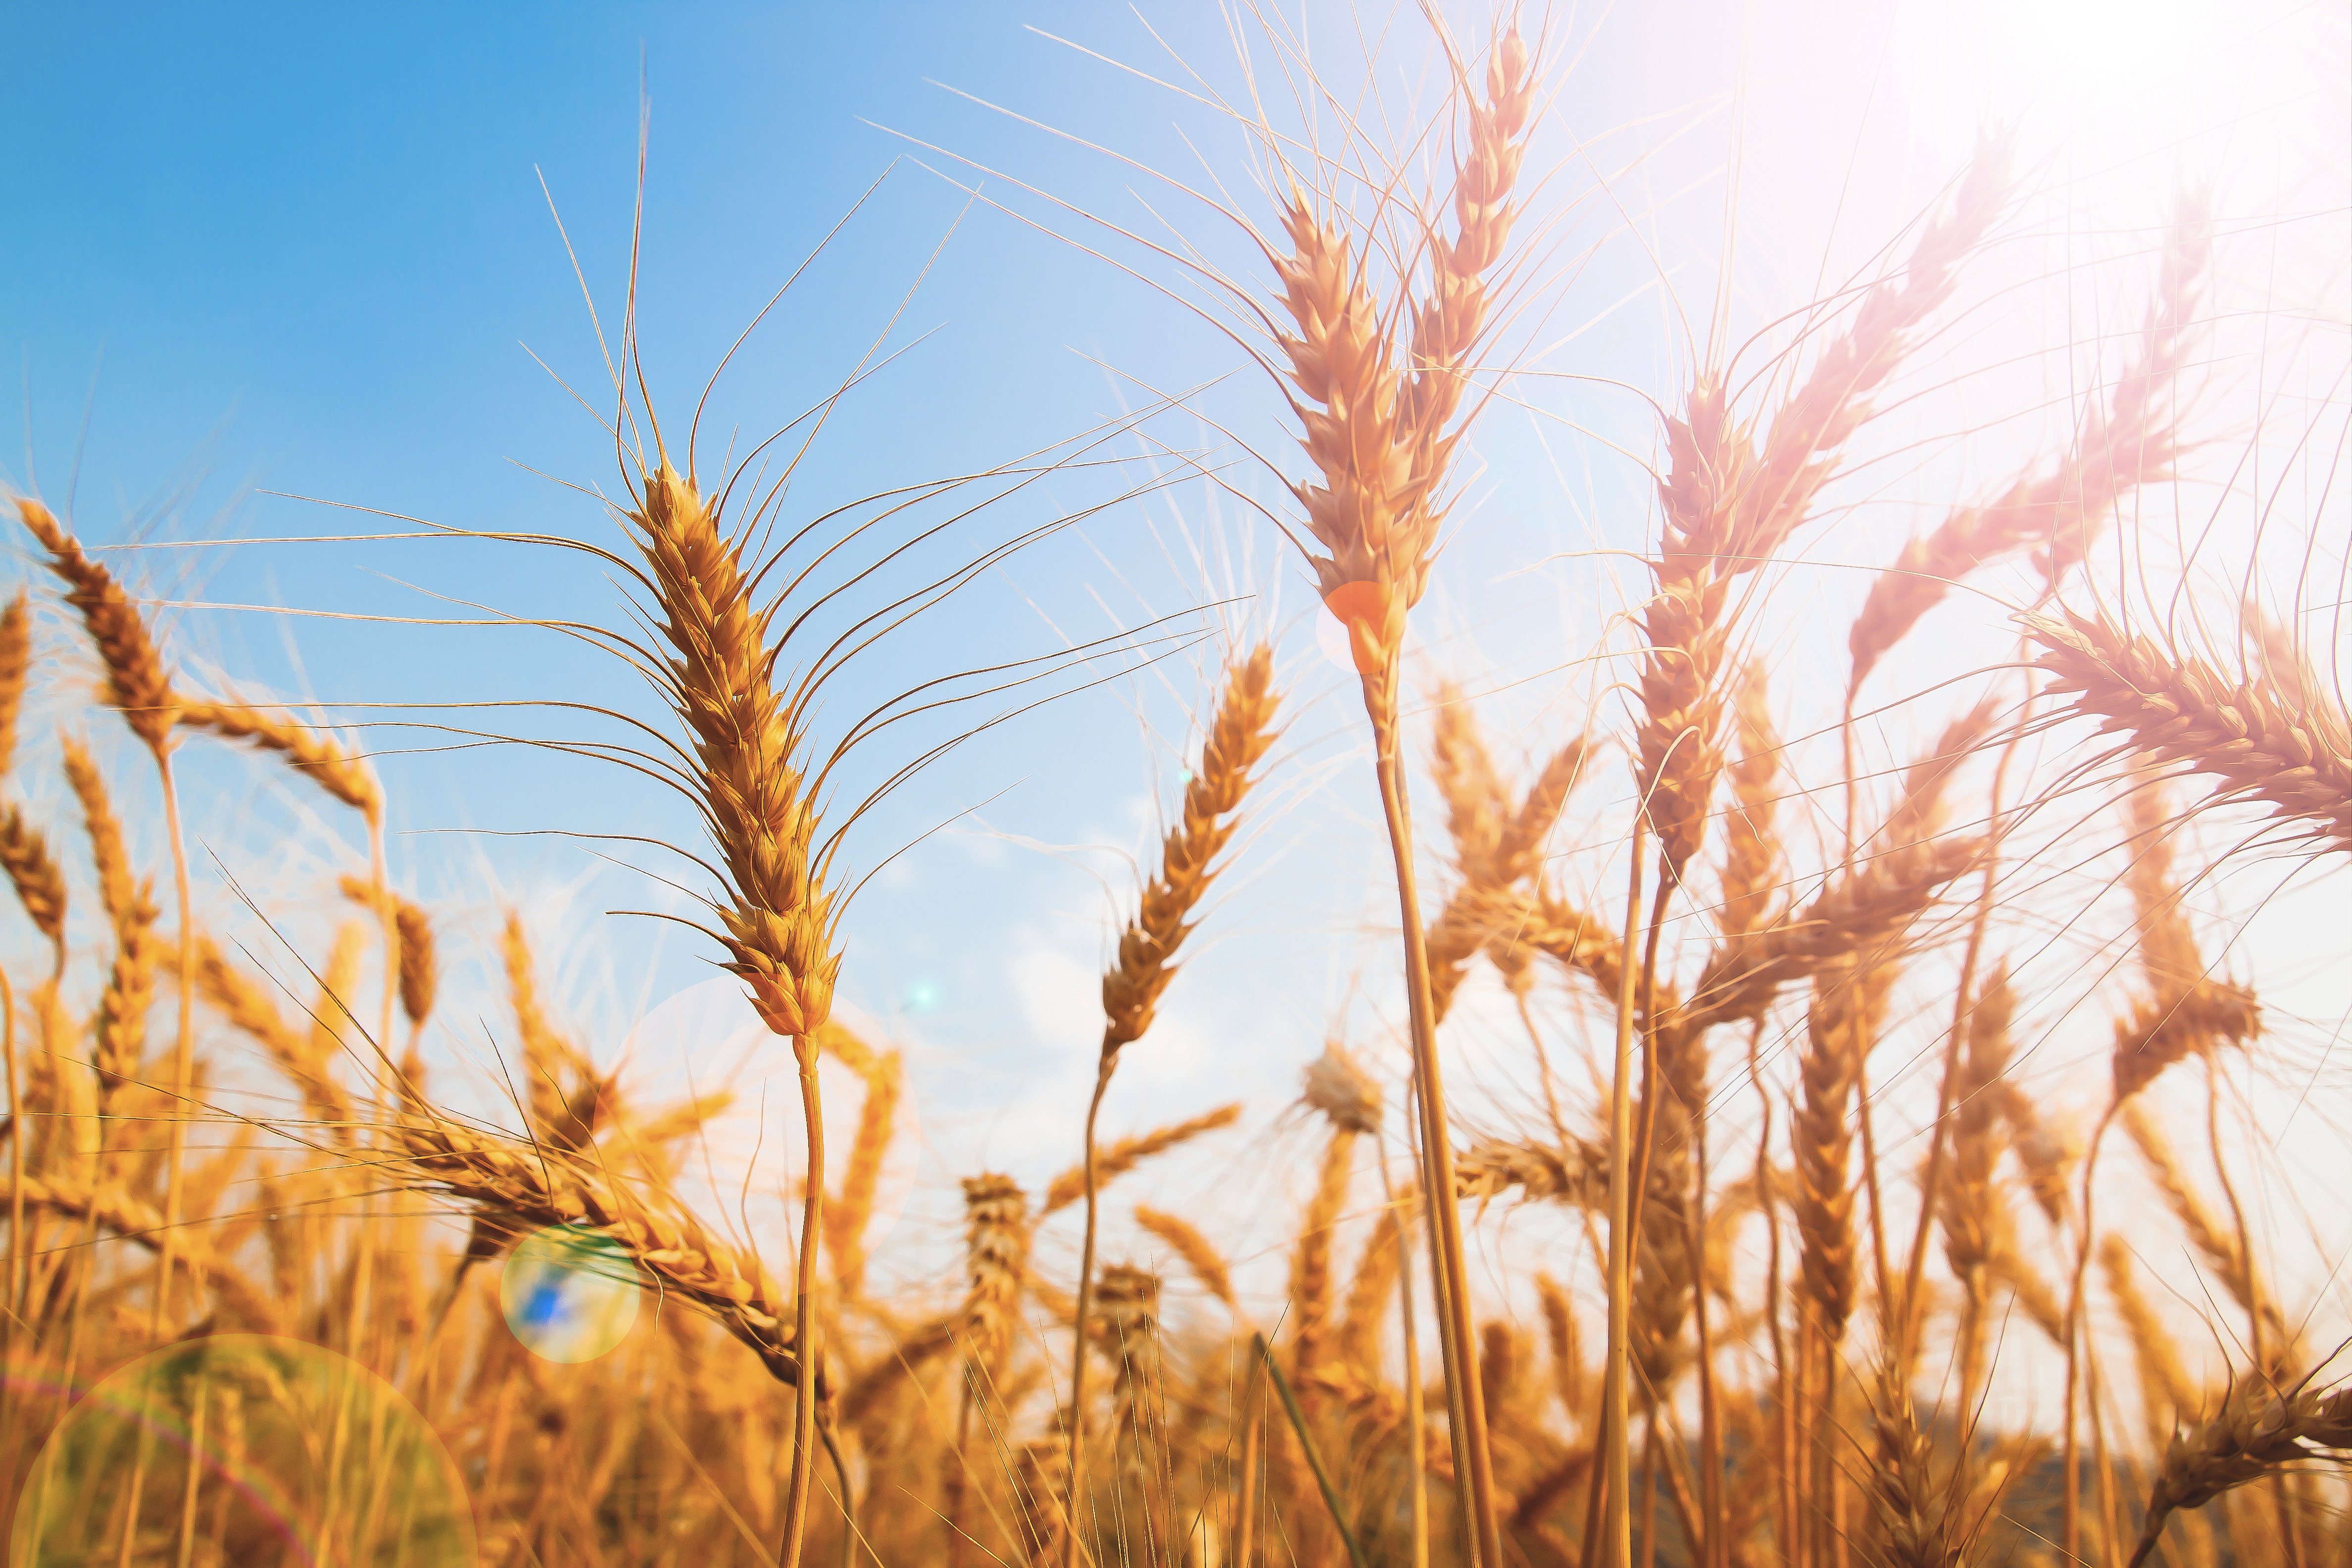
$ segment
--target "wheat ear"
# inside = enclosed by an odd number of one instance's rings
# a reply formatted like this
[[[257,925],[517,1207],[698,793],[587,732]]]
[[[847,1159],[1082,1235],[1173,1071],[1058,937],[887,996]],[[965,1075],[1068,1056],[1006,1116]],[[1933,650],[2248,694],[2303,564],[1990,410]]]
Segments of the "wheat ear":
[[[150,752],[158,771],[172,854],[181,948],[172,1079],[173,1111],[170,1121],[163,1244],[159,1259],[152,1322],[159,1338],[168,1320],[176,1238],[180,1226],[187,1104],[194,1077],[194,906],[170,744],[180,705],[166,666],[136,605],[109,571],[89,558],[77,540],[45,506],[28,497],[16,502],[21,520],[47,552],[49,570],[66,584],[65,602],[78,612],[101,657],[105,673],[104,701],[116,709]]]
[[[138,1074],[144,1054],[147,1017],[153,997],[155,972],[162,954],[154,928],[160,914],[152,900],[152,879],[135,877],[104,780],[85,746],[68,737],[64,742],[65,772],[82,807],[104,908],[114,936],[115,953],[99,1008],[95,1063],[100,1087],[101,1113],[109,1098]]]
[[[2130,747],[2159,762],[2180,763],[2188,772],[2216,775],[2221,782],[2214,798],[2266,801],[2277,814],[2310,821],[2323,847],[2352,851],[2352,727],[2325,693],[2308,692],[2301,703],[2259,681],[2232,682],[2194,654],[2173,655],[2146,634],[2132,632],[2102,614],[2028,622],[2030,635],[2043,647],[2039,665],[2052,675],[2051,691],[2075,693],[2072,712],[2098,720],[2102,732],[2121,734]]]
[[[1231,1102],[1192,1118],[1099,1145],[1096,1154],[1097,1188],[1133,1169],[1144,1161],[1183,1145],[1206,1133],[1230,1126],[1239,1120],[1244,1106],[1239,1102]],[[1085,1169],[1081,1163],[1066,1169],[1052,1180],[1038,1211],[1041,1220],[1083,1198],[1086,1187]]]
[[[1955,509],[1932,533],[1908,541],[1894,565],[1875,578],[1849,635],[1850,691],[1859,687],[1882,657],[1970,572],[2032,549],[2047,580],[2053,583],[2080,560],[2110,512],[2136,489],[2169,479],[2182,446],[2173,412],[2162,404],[2185,358],[2185,337],[2199,282],[2211,263],[2210,217],[2201,197],[2183,197],[2170,226],[2156,289],[2141,331],[2138,357],[2120,374],[2102,406],[2095,401],[2085,410],[2072,445],[2045,475],[2029,469],[1991,502]]]
[[[12,804],[0,808],[0,868],[4,868],[30,921],[52,945],[55,971],[62,972],[65,954],[64,935],[68,892],[63,874],[50,855],[45,836],[26,821],[20,808]]]
[[[1883,1370],[1872,1411],[1876,1459],[1870,1471],[1871,1498],[1884,1531],[1887,1568],[1961,1568],[1966,1541],[1958,1537],[1951,1507],[1952,1494],[1965,1485],[1963,1472],[1958,1472],[1939,1489],[1931,1479],[1933,1449],[1928,1436],[1918,1428],[1909,1393],[1892,1363]]]
[[[1100,1178],[1095,1131],[1100,1107],[1123,1047],[1143,1037],[1170,981],[1192,915],[1217,873],[1213,864],[1229,845],[1255,769],[1273,742],[1278,698],[1272,686],[1272,647],[1261,644],[1231,668],[1197,767],[1185,789],[1181,819],[1163,837],[1160,874],[1143,889],[1138,911],[1121,935],[1116,963],[1102,979],[1102,1001],[1107,1020],[1085,1126],[1080,1189],[1086,1203],[1070,1384],[1068,1534],[1065,1537],[1064,1568],[1076,1568],[1081,1495],[1085,1481],[1087,1348]]]
[[[1011,1177],[991,1173],[962,1180],[967,1288],[958,1323],[961,1356],[954,1457],[943,1480],[949,1568],[960,1568],[966,1557],[965,1506],[971,1474],[971,1419],[975,1405],[989,1396],[1017,1326],[1017,1311],[1028,1264],[1031,1233],[1027,1197]]]
[[[2170,814],[2161,782],[2151,782],[2133,791],[2129,802],[2134,855],[2126,880],[2133,896],[2141,969],[2152,990],[2127,1020],[2117,1024],[2112,1058],[2114,1098],[2118,1103],[2134,1096],[2170,1066],[2191,1056],[2202,1056],[2221,1040],[2242,1045],[2260,1032],[2260,1007],[2251,989],[2210,976],[2180,906],[2181,892],[2171,873]]]
[[[2261,1380],[2249,1377],[2231,1391],[2219,1413],[2190,1432],[2175,1436],[2151,1488],[2141,1532],[2126,1568],[2140,1568],[2156,1547],[2170,1514],[2179,1510],[2200,1508],[2222,1493],[2279,1471],[2297,1460],[2322,1457],[2320,1450],[2352,1448],[2352,1388],[2339,1388],[2325,1396],[2310,1388],[2308,1379],[2276,1394]]]
[[[1347,626],[1369,720],[1399,892],[1432,1242],[1458,1470],[1468,1478],[1474,1540],[1481,1560],[1500,1561],[1491,1468],[1486,1454],[1456,1205],[1445,1199],[1453,1186],[1444,1093],[1435,1053],[1433,987],[1413,877],[1412,838],[1398,747],[1398,681],[1406,614],[1423,594],[1444,511],[1443,490],[1466,421],[1460,417],[1469,367],[1486,335],[1490,273],[1499,265],[1516,215],[1513,197],[1535,94],[1528,48],[1513,26],[1489,50],[1483,96],[1461,83],[1470,125],[1454,178],[1452,234],[1425,223],[1428,292],[1412,301],[1411,342],[1397,342],[1400,310],[1384,313],[1372,299],[1360,258],[1294,184],[1283,214],[1290,254],[1274,258],[1292,330],[1277,333],[1306,450],[1318,479],[1292,486],[1319,551],[1307,550],[1327,607]]]
[[[903,1058],[898,1051],[876,1053],[835,1024],[829,1023],[823,1036],[829,1047],[845,1037],[858,1045],[858,1058],[851,1063],[866,1088],[858,1121],[845,1168],[838,1202],[827,1206],[825,1245],[834,1260],[836,1279],[845,1292],[855,1296],[863,1290],[866,1263],[865,1233],[872,1217],[882,1166],[895,1135],[898,1111],[903,1091]]]
[[[831,851],[817,845],[817,809],[806,776],[803,689],[786,699],[772,682],[782,641],[772,641],[772,610],[755,602],[760,574],[746,560],[746,541],[723,531],[718,505],[665,458],[631,475],[636,505],[625,514],[656,599],[659,636],[669,647],[655,682],[691,736],[697,801],[723,862],[726,897],[718,903],[729,969],[743,980],[753,1005],[772,1032],[792,1041],[803,1105],[809,1173],[796,1273],[797,1353],[812,1367],[821,1365],[815,1305],[817,1249],[823,1231],[824,1147],[815,1033],[827,1019],[841,958],[833,951],[836,913],[824,881]],[[816,1436],[815,1379],[796,1385],[793,1456],[785,1512],[783,1568],[797,1568],[807,1513]]]

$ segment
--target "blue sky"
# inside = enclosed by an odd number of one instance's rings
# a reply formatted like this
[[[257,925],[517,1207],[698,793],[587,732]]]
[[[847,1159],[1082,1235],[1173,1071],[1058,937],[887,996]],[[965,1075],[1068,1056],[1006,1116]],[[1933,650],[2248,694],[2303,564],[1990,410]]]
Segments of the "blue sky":
[[[76,521],[93,542],[308,535],[401,527],[265,493],[280,490],[469,527],[612,540],[594,501],[556,480],[611,488],[611,446],[558,375],[603,409],[602,363],[551,195],[609,331],[626,278],[642,82],[651,110],[639,324],[658,402],[678,411],[769,295],[871,184],[884,182],[736,363],[706,430],[762,433],[809,406],[880,337],[910,352],[844,404],[794,487],[793,512],[1060,443],[1162,390],[1209,385],[1197,405],[1268,453],[1284,450],[1266,389],[1235,348],[1151,288],[1068,241],[1099,237],[1014,182],[1139,225],[1159,214],[1219,257],[1247,262],[1229,227],[1113,157],[982,107],[957,89],[1190,179],[1204,165],[1251,203],[1243,138],[1213,113],[1045,35],[1172,77],[1166,47],[1228,90],[1238,79],[1223,18],[1199,4],[1120,7],[994,0],[924,6],[554,5],[120,8],[0,5],[0,479],[62,500],[78,459]],[[1577,58],[1537,141],[1573,284],[1547,296],[1525,339],[1589,383],[1536,382],[1484,437],[1465,531],[1421,629],[1436,664],[1488,673],[1507,750],[1557,745],[1590,684],[1561,667],[1615,603],[1599,568],[1521,563],[1634,538],[1646,521],[1638,468],[1655,425],[1629,386],[1664,391],[1687,362],[1677,299],[1702,321],[1718,263],[1733,148],[1740,160],[1733,318],[1763,321],[1867,258],[1954,174],[1988,118],[2022,121],[2041,240],[2123,255],[2185,174],[2244,165],[2258,131],[2284,165],[2327,138],[2341,30],[2308,7],[2074,6],[1762,8],[1689,1],[1563,15],[1553,59]],[[1039,1163],[1043,1108],[1081,1083],[1105,926],[1175,780],[1207,650],[1073,698],[982,740],[905,793],[853,845],[853,868],[952,821],[874,883],[850,916],[844,995],[928,1051],[942,1125],[969,1124],[948,1158]],[[1379,952],[1378,847],[1342,679],[1319,656],[1298,563],[1237,500],[1197,485],[1110,510],[1019,557],[850,683],[838,711],[950,667],[1039,653],[1232,594],[1255,596],[1222,621],[1276,632],[1301,700],[1263,825],[1171,1005],[1165,1047],[1114,1115],[1142,1120],[1234,1092],[1278,1100]],[[570,995],[612,1047],[646,1003],[704,974],[690,941],[597,912],[665,896],[570,842],[443,830],[691,833],[680,808],[624,773],[510,748],[387,757],[402,879],[478,939],[504,898],[541,918]],[[171,619],[176,649],[283,694],[341,703],[647,700],[622,670],[550,634],[187,609]],[[158,551],[121,557],[160,597],[352,614],[613,617],[615,589],[582,560],[490,542],[408,541]],[[1101,499],[1114,477],[1076,474],[1025,492],[966,530],[973,548]],[[1272,487],[1208,424],[1170,420],[1155,434],[1229,465],[1235,487],[1270,502]],[[1427,57],[1405,7],[1380,69],[1389,101],[1410,103]],[[2259,121],[2232,94],[2287,36],[2316,75],[2271,82]],[[1361,75],[1345,12],[1312,5],[1316,57]],[[295,884],[336,860],[331,845],[245,869]],[[277,805],[213,819],[232,862]],[[509,711],[481,727],[553,735],[563,715]],[[427,744],[422,732],[376,730],[378,747]],[[1218,565],[1192,570],[1186,531]]]

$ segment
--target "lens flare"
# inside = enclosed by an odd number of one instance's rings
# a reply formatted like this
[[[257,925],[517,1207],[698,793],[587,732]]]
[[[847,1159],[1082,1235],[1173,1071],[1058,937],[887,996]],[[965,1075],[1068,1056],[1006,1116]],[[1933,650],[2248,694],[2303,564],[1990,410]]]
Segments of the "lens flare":
[[[559,1363],[578,1363],[596,1360],[619,1346],[635,1323],[645,1282],[631,1256],[616,1243],[594,1232],[564,1226],[540,1230],[523,1240],[506,1262],[499,1288],[505,1319],[518,1340],[536,1356]]]
[[[20,1494],[9,1535],[9,1563],[24,1565],[182,1562],[470,1568],[478,1561],[475,1522],[462,1482],[446,1449],[421,1415],[389,1384],[332,1350],[270,1336],[234,1333],[185,1342],[149,1354],[105,1378],[72,1408],[45,1443]]]

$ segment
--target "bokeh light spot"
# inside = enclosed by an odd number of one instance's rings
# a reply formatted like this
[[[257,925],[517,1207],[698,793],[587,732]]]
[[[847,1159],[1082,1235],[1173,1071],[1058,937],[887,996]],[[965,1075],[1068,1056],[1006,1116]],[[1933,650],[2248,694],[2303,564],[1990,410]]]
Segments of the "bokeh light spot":
[[[518,1245],[505,1265],[499,1290],[505,1318],[515,1336],[532,1353],[556,1363],[577,1363],[594,1360],[615,1349],[628,1334],[637,1317],[644,1281],[634,1260],[619,1244],[595,1232],[568,1226],[536,1231]]]
[[[107,1376],[75,1405],[46,1441],[20,1494],[9,1533],[9,1563],[29,1568],[101,1562],[332,1564],[363,1568],[471,1568],[477,1561],[476,1524],[465,1489],[446,1450],[419,1412],[387,1382],[331,1350],[271,1336],[234,1333],[183,1342],[150,1354]]]

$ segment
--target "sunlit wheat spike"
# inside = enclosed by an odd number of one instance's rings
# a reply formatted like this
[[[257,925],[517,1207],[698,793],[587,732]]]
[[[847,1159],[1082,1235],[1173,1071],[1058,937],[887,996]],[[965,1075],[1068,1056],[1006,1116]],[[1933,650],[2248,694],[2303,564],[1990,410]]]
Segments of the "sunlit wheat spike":
[[[866,1261],[866,1232],[872,1219],[883,1165],[894,1139],[903,1087],[902,1055],[898,1051],[877,1053],[867,1049],[859,1072],[866,1090],[837,1200],[827,1204],[824,1217],[826,1247],[842,1289],[854,1296],[863,1291]],[[828,1024],[828,1039],[835,1026]]]
[[[373,773],[328,735],[280,710],[238,702],[217,702],[186,699],[178,705],[177,722],[181,728],[206,731],[227,741],[250,742],[256,750],[282,757],[294,771],[311,780],[333,797],[375,822],[383,813],[383,794]]]
[[[0,777],[5,777],[13,764],[20,715],[29,671],[31,654],[31,623],[28,594],[21,588],[0,613]]]
[[[320,1057],[309,1035],[289,1024],[272,998],[258,984],[229,963],[212,938],[199,934],[195,944],[198,989],[207,1002],[235,1026],[260,1046],[292,1082],[329,1138],[347,1142],[355,1131],[352,1110],[335,1077],[333,1057]]]
[[[1741,671],[1734,711],[1738,749],[1729,767],[1733,804],[1727,816],[1727,837],[1718,924],[1727,936],[1741,936],[1765,923],[1781,878],[1782,856],[1775,831],[1776,793],[1781,774],[1780,742],[1770,711],[1769,677],[1761,661],[1749,661]]]
[[[1308,553],[1325,600],[1349,626],[1356,668],[1366,674],[1384,670],[1402,639],[1405,612],[1422,597],[1444,510],[1439,497],[1463,426],[1456,422],[1470,363],[1486,333],[1488,273],[1499,260],[1514,217],[1511,205],[1535,85],[1527,47],[1514,29],[1497,39],[1491,55],[1484,100],[1469,93],[1470,136],[1455,176],[1454,236],[1426,235],[1430,270],[1427,295],[1412,300],[1411,342],[1397,342],[1400,312],[1375,300],[1366,271],[1370,258],[1294,184],[1282,212],[1290,250],[1274,259],[1291,330],[1280,333],[1307,454],[1319,479],[1292,486],[1324,554]]]
[[[2324,1450],[2352,1447],[2352,1386],[2324,1394],[2308,1387],[2308,1380],[2278,1392],[2259,1377],[2242,1380],[2217,1414],[2188,1433],[2175,1435],[2150,1489],[2142,1530],[2127,1568],[2140,1568],[2155,1549],[2172,1512],[2200,1508],[2223,1493],[2280,1471],[2300,1460],[2322,1458]]]
[[[47,553],[49,569],[67,585],[66,603],[79,614],[99,650],[106,675],[103,701],[120,710],[131,730],[159,757],[167,751],[180,705],[167,669],[137,608],[112,574],[85,554],[79,542],[41,502],[22,497],[16,502],[20,517]]]
[[[1016,1326],[1014,1316],[1027,1270],[1031,1232],[1027,1196],[1012,1178],[995,1173],[962,1180],[965,1214],[967,1296],[964,1304],[964,1331],[970,1338],[969,1358],[984,1363],[1005,1352]]]
[[[570,1113],[572,1102],[596,1076],[586,1056],[551,1023],[540,997],[530,944],[518,912],[508,910],[501,933],[501,952],[522,1050],[526,1110],[532,1131],[538,1137],[564,1147],[583,1147],[593,1126],[579,1126]]]
[[[2068,613],[2063,621],[2036,618],[2028,622],[2029,634],[2043,647],[2039,666],[2050,673],[2053,694],[2073,693],[2072,712],[2098,721],[2101,732],[2121,735],[2129,747],[2153,759],[2221,779],[2214,798],[2267,802],[2276,814],[2312,822],[2322,847],[2352,852],[2352,731],[2342,710],[2326,693],[2311,692],[2305,705],[2290,705],[2282,693],[2254,682],[2231,682],[2203,658],[2189,653],[2174,654],[2146,634],[2130,631],[2104,612],[2088,616]]]
[[[167,1227],[162,1211],[119,1184],[90,1185],[63,1173],[52,1171],[42,1175],[0,1176],[0,1213],[5,1211],[10,1198],[20,1195],[27,1207],[41,1207],[95,1225],[152,1252],[161,1250]],[[274,1329],[279,1319],[278,1310],[235,1268],[214,1255],[205,1228],[189,1226],[173,1243],[179,1263],[215,1294],[239,1322],[261,1330]]]
[[[1325,1050],[1303,1070],[1302,1102],[1326,1118],[1336,1128],[1356,1134],[1376,1134],[1380,1130],[1382,1110],[1382,1095],[1380,1086],[1338,1040],[1327,1042]]]
[[[720,906],[730,969],[743,978],[761,1016],[779,1036],[808,1037],[826,1020],[840,959],[831,951],[835,916],[816,842],[816,805],[805,788],[806,742],[799,704],[775,690],[772,678],[779,649],[769,642],[771,613],[756,604],[757,573],[746,569],[745,541],[724,532],[716,506],[693,479],[665,462],[635,476],[638,505],[626,515],[656,594],[660,632],[672,649],[663,672],[662,691],[693,737],[705,816],[722,857],[731,896]]]
[[[1932,533],[1908,541],[1894,565],[1876,578],[1849,635],[1850,687],[1857,688],[1888,650],[1970,573],[2030,549],[2052,581],[2079,562],[2110,513],[2137,489],[2169,479],[2183,447],[2176,412],[2166,398],[2185,361],[2185,338],[2199,285],[2210,262],[2210,216],[2202,197],[2185,196],[2175,212],[2155,293],[2140,335],[2137,357],[2078,422],[2074,440],[2046,473],[2031,468],[1992,501],[1955,509]]]
[[[792,1302],[765,1268],[705,1232],[685,1211],[647,1201],[594,1165],[556,1151],[490,1132],[468,1131],[447,1121],[410,1115],[397,1124],[396,1132],[414,1182],[446,1193],[513,1234],[562,1225],[607,1238],[628,1254],[667,1300],[694,1306],[716,1319],[728,1332],[760,1356],[772,1375],[787,1385],[798,1383],[801,1363],[784,1321]]]
[[[1232,668],[1193,775],[1185,789],[1181,819],[1163,837],[1160,874],[1143,889],[1139,908],[1120,936],[1116,963],[1104,975],[1102,990],[1106,1024],[1101,1054],[1107,1058],[1144,1035],[1150,1026],[1159,998],[1174,974],[1174,960],[1192,926],[1187,922],[1217,873],[1213,864],[1238,828],[1237,811],[1254,781],[1253,773],[1273,742],[1279,699],[1272,685],[1272,649],[1262,644]]]
[[[2174,1339],[2140,1287],[2129,1241],[2120,1233],[2109,1232],[2099,1243],[2099,1258],[2110,1293],[2128,1331],[2140,1380],[2142,1402],[2149,1431],[2160,1437],[2168,1427],[2176,1427],[2182,1417],[2198,1418],[2204,1405],[2202,1393],[2191,1380]]]
[[[1292,1258],[1289,1289],[1294,1368],[1298,1378],[1307,1379],[1322,1361],[1334,1303],[1333,1264],[1337,1227],[1342,1216],[1353,1174],[1357,1131],[1335,1122],[1319,1165],[1317,1185],[1301,1219]]]
[[[1830,1343],[1836,1343],[1853,1313],[1858,1282],[1853,1214],[1855,1194],[1849,1174],[1850,1114],[1863,1058],[1876,1037],[1892,974],[1890,965],[1841,960],[1817,972],[1808,1012],[1806,1043],[1799,1062],[1803,1092],[1792,1114],[1791,1133],[1798,1175],[1797,1222],[1802,1243],[1801,1268],[1808,1299]]]
[[[2287,1328],[2276,1304],[2261,1289],[2262,1280],[2236,1239],[2216,1218],[2195,1188],[2171,1146],[2140,1100],[2126,1101],[2118,1120],[2142,1157],[2166,1206],[2182,1228],[2193,1247],[2242,1310],[2260,1317],[2266,1346],[2284,1346]]]
[[[1510,806],[1503,784],[1480,732],[1473,712],[1455,682],[1440,683],[1432,733],[1431,774],[1446,806],[1448,831],[1454,844],[1456,867],[1467,882],[1497,883],[1496,861]]]
[[[1767,563],[1806,517],[1852,435],[1868,416],[1873,395],[1900,363],[1911,331],[1950,295],[1957,264],[1979,242],[2006,201],[2007,144],[1991,141],[1980,146],[1951,210],[1925,228],[1904,274],[1868,289],[1850,328],[1822,349],[1809,377],[1775,414],[1763,438],[1736,416],[1720,373],[1710,367],[1696,377],[1681,418],[1667,419],[1667,472],[1659,479],[1663,534],[1652,565],[1656,585],[1641,609],[1645,655],[1640,679],[1642,716],[1636,729],[1637,778],[1668,874],[1678,881],[1703,842],[1716,779],[1722,763],[1726,683],[1719,679],[1729,645],[1734,582]]]
[[[437,993],[439,975],[432,921],[425,908],[388,889],[381,894],[391,901],[399,938],[399,994],[403,1010],[412,1025],[422,1025],[430,1014]],[[379,891],[374,883],[348,874],[340,879],[340,889],[348,900],[374,910],[378,907]]]
[[[68,893],[63,874],[50,854],[45,836],[26,820],[21,808],[12,804],[0,806],[0,868],[4,868],[30,921],[57,949],[61,963]]]
[[[160,913],[152,897],[152,879],[135,877],[103,777],[84,746],[69,736],[63,742],[65,771],[82,808],[104,906],[113,932],[115,953],[98,1011],[95,1064],[103,1093],[111,1093],[137,1073],[144,1054],[147,1016],[154,995],[155,973],[162,957],[162,943],[154,930]]]
[[[1229,1266],[1221,1253],[1196,1226],[1181,1216],[1139,1204],[1134,1213],[1139,1226],[1165,1244],[1188,1268],[1205,1290],[1230,1309],[1235,1304]]]
[[[2133,1097],[2175,1063],[2209,1052],[2218,1043],[2246,1044],[2261,1031],[2261,1006],[2250,988],[2210,976],[2180,905],[2180,890],[2171,876],[2170,812],[2160,783],[2138,787],[2130,797],[2133,859],[2126,879],[2133,895],[2141,966],[2152,991],[2137,1004],[2132,1016],[2117,1024],[2111,1055],[2114,1097],[2118,1102]]]
[[[1578,1206],[1606,1211],[1606,1155],[1580,1141],[1565,1148],[1484,1138],[1454,1155],[1457,1197],[1483,1202],[1514,1192],[1528,1199],[1552,1198]]]
[[[1928,1436],[1918,1426],[1910,1396],[1897,1372],[1883,1369],[1871,1407],[1876,1460],[1868,1472],[1871,1498],[1884,1532],[1888,1568],[1959,1568],[1964,1561],[1964,1521],[1955,1519],[1949,1505],[1953,1492],[1966,1484],[1960,1473],[1941,1485],[1933,1479],[1934,1452]]]
[[[1106,1183],[1147,1159],[1182,1145],[1205,1133],[1231,1125],[1240,1118],[1243,1106],[1235,1101],[1186,1121],[1102,1145],[1097,1154],[1097,1182]],[[1085,1194],[1084,1166],[1075,1166],[1058,1174],[1049,1185],[1039,1216],[1054,1214]]]

